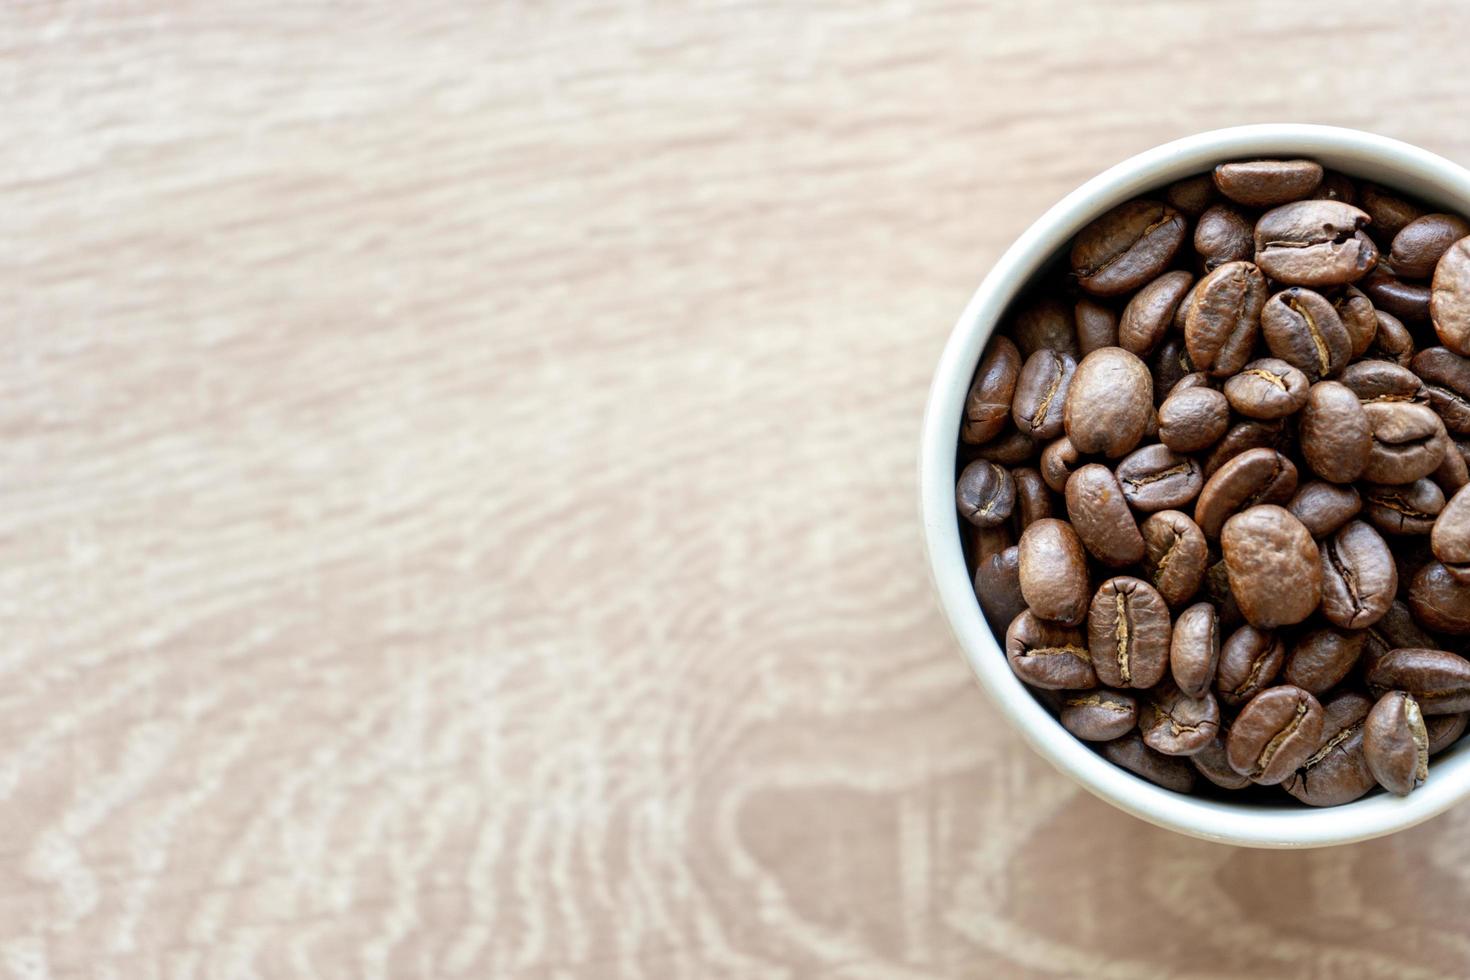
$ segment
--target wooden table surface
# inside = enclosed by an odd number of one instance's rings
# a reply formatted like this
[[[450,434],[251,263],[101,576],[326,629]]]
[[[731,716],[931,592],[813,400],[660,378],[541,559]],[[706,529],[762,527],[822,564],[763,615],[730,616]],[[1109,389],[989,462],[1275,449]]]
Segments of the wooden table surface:
[[[996,255],[1046,206],[1100,168],[1173,136],[1237,122],[1296,119],[1366,127],[1470,163],[1466,7],[1452,2],[831,3],[379,3],[127,1],[113,4],[9,3],[0,12],[0,339],[0,977],[984,978],[1462,977],[1470,973],[1470,806],[1392,839],[1314,854],[1234,851],[1157,831],[1090,798],[1026,750],[972,683],[932,599],[918,540],[914,479],[918,421],[932,365],[957,313]]]

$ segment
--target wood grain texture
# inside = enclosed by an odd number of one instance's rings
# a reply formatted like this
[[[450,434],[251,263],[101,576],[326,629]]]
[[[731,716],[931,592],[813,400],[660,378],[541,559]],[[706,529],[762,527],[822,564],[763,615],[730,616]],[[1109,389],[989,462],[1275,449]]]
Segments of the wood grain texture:
[[[1161,833],[1089,798],[1027,751],[973,686],[930,596],[915,516],[915,438],[928,375],[955,316],[992,260],[1046,206],[1100,168],[1164,139],[1234,122],[1292,119],[1368,127],[1468,162],[1466,8],[1454,3],[847,3],[373,2],[11,3],[0,9],[0,339],[0,975],[11,977],[983,978],[1460,977],[1470,972],[1470,809],[1388,840],[1316,854],[1247,853]]]

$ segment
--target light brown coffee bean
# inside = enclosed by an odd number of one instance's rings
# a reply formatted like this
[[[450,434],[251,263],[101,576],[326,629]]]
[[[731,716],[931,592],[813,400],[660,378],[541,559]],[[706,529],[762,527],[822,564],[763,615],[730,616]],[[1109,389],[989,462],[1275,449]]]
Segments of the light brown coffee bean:
[[[1261,692],[1243,707],[1231,725],[1227,742],[1227,757],[1232,768],[1262,785],[1275,785],[1289,778],[1311,755],[1320,742],[1323,723],[1323,711],[1319,702],[1308,692],[1290,685],[1283,685]]]
[[[1274,420],[1294,414],[1306,403],[1310,383],[1304,373],[1286,362],[1276,358],[1265,358],[1247,364],[1240,373],[1226,380],[1223,391],[1232,408],[1239,414],[1255,419]]]
[[[1261,317],[1262,331],[1272,355],[1300,369],[1312,382],[1335,375],[1347,364],[1352,352],[1352,340],[1331,302],[1320,294],[1309,289],[1293,286],[1275,294],[1264,306]]]
[[[1193,458],[1176,454],[1166,446],[1157,443],[1137,449],[1118,463],[1115,474],[1127,501],[1136,510],[1144,513],[1183,508],[1197,497],[1204,482],[1199,465]]]
[[[1114,567],[1122,567],[1139,561],[1145,553],[1144,542],[1126,498],[1114,473],[1100,464],[1089,464],[1078,469],[1068,480],[1065,492],[1067,511],[1073,526],[1088,552],[1099,561]]]
[[[1180,213],[1159,201],[1133,200],[1114,208],[1085,228],[1075,239],[1070,258],[1073,277],[1083,290],[1097,296],[1115,296],[1135,290],[1164,272],[1186,236],[1186,221]]]
[[[1194,248],[1201,260],[1203,270],[1207,273],[1227,262],[1252,260],[1254,253],[1253,224],[1237,207],[1220,204],[1211,207],[1201,215],[1196,225],[1194,235]]]
[[[1170,649],[1170,673],[1175,683],[1185,695],[1195,698],[1201,697],[1213,687],[1220,650],[1218,613],[1210,602],[1198,602],[1182,611],[1175,620]]]
[[[1338,201],[1307,200],[1283,205],[1270,210],[1257,221],[1255,232],[1255,263],[1266,276],[1285,284],[1315,288],[1352,283],[1369,273],[1378,262],[1378,251],[1371,239],[1359,230],[1369,222],[1368,215],[1355,207]]]
[[[1017,430],[1035,439],[1049,440],[1061,436],[1063,429],[1063,412],[1070,384],[1077,366],[1076,361],[1069,355],[1048,348],[1036,352],[1027,359],[1017,379],[1012,406],[1012,418]]]
[[[1195,510],[1195,519],[1208,539],[1218,538],[1226,521],[1235,513],[1260,504],[1285,503],[1296,491],[1298,477],[1296,469],[1289,459],[1274,450],[1262,448],[1248,450],[1230,460],[1203,484]]]
[[[1364,517],[1383,533],[1403,536],[1430,534],[1437,516],[1442,512],[1445,503],[1443,493],[1431,480],[1421,479],[1406,485],[1364,485]]]
[[[1030,608],[1038,617],[1073,626],[1080,624],[1085,616],[1091,596],[1086,556],[1081,542],[1070,524],[1054,518],[1035,521],[1022,534],[1019,545],[1019,575],[1021,592]]]
[[[1429,741],[1424,718],[1414,697],[1402,691],[1393,691],[1382,696],[1367,717],[1364,728],[1364,755],[1369,767],[1379,784],[1396,795],[1405,796],[1428,779]]]
[[[1166,678],[1153,691],[1141,707],[1139,725],[1145,744],[1159,752],[1173,756],[1189,756],[1204,750],[1219,731],[1221,718],[1217,701],[1208,691],[1197,697],[1188,696]]]
[[[1260,329],[1262,312],[1267,300],[1267,286],[1260,269],[1251,262],[1229,262],[1218,267],[1199,282],[1185,320],[1185,341],[1190,360],[1198,369],[1216,377],[1225,377],[1237,373],[1251,358],[1253,348]]]
[[[1119,346],[1141,357],[1146,356],[1161,342],[1170,327],[1179,304],[1193,283],[1193,275],[1182,270],[1162,274],[1138,291],[1125,307],[1118,328]]]
[[[1096,686],[1097,680],[1085,641],[1079,629],[1040,619],[1029,609],[1019,614],[1007,630],[1005,647],[1008,661],[1017,677],[1029,685],[1049,690],[1084,689]]]
[[[1340,530],[1324,539],[1319,547],[1322,582],[1322,612],[1329,622],[1344,629],[1361,630],[1371,626],[1386,614],[1396,594],[1398,586],[1397,569],[1388,545],[1374,529],[1362,521],[1351,521]]]
[[[1285,644],[1276,633],[1257,629],[1245,624],[1233,632],[1222,646],[1216,672],[1215,689],[1219,702],[1232,707],[1245,703],[1276,682],[1286,656]]]
[[[1163,676],[1168,665],[1171,636],[1171,626],[1168,608],[1161,596],[1147,582],[1128,576],[1119,576],[1104,582],[1093,598],[1087,616],[1088,645],[1093,665],[1099,679],[1109,687],[1145,689],[1153,687]]]
[[[1208,551],[1204,535],[1192,519],[1180,511],[1161,511],[1150,516],[1140,528],[1146,547],[1144,563],[1148,579],[1171,606],[1181,605],[1194,596],[1203,581],[1208,562]]]
[[[1441,343],[1456,353],[1470,357],[1470,238],[1462,238],[1451,246],[1439,260],[1434,272],[1429,307],[1429,314]]]
[[[1217,189],[1231,200],[1252,207],[1267,208],[1311,197],[1323,180],[1324,172],[1320,164],[1310,160],[1295,159],[1291,160],[1257,160],[1222,164],[1216,167],[1214,176]]]
[[[1301,485],[1286,506],[1303,524],[1315,538],[1320,538],[1337,530],[1358,514],[1362,507],[1361,497],[1355,488],[1319,480],[1313,480]]]
[[[1069,439],[1064,436],[1049,443],[1041,454],[1039,469],[1049,488],[1058,493],[1063,492],[1067,480],[1081,462],[1081,457]]]
[[[1160,441],[1177,452],[1196,452],[1212,445],[1226,432],[1230,418],[1230,407],[1227,397],[1219,391],[1206,387],[1190,387],[1183,390],[1176,384],[1174,391],[1165,399],[1158,412]]]
[[[1408,484],[1427,476],[1439,466],[1446,450],[1443,438],[1446,431],[1438,415],[1428,406],[1410,402],[1375,402],[1362,405],[1370,427],[1372,441],[1362,476],[1369,481],[1381,484]]]
[[[1455,714],[1470,710],[1470,661],[1451,652],[1430,648],[1396,648],[1378,658],[1366,674],[1367,685],[1374,696],[1380,696],[1396,689],[1413,695],[1422,712],[1427,715]]]
[[[1449,501],[1436,517],[1431,533],[1431,546],[1435,557],[1452,571],[1463,577],[1470,572],[1470,490],[1461,488]]]
[[[1231,589],[1243,615],[1250,624],[1262,629],[1301,622],[1319,605],[1322,585],[1318,550],[1306,528],[1285,509],[1274,505],[1259,505],[1245,510],[1226,521],[1220,537]],[[1292,582],[1292,589],[1281,588],[1283,582]]]
[[[1470,584],[1462,580],[1462,576],[1438,561],[1431,561],[1420,568],[1410,583],[1408,605],[1415,618],[1428,629],[1453,636],[1470,635]]]
[[[1374,342],[1378,327],[1377,313],[1367,295],[1355,287],[1347,285],[1332,301],[1334,309],[1347,331],[1351,340],[1351,357],[1356,358],[1363,356]]]
[[[1138,704],[1134,696],[1121,692],[1101,688],[1093,690],[1070,692],[1063,695],[1059,719],[1064,728],[1080,739],[1088,741],[1109,741],[1123,736],[1133,729],[1138,719]]]
[[[1152,381],[1146,366],[1137,356],[1119,348],[1104,348],[1087,355],[1076,368],[1064,407],[1064,423],[1067,436],[1078,451],[1084,454],[1103,454],[1111,458],[1120,458],[1137,446],[1148,425],[1153,406]]]
[[[1397,275],[1413,279],[1422,279],[1432,276],[1440,259],[1455,242],[1470,235],[1470,222],[1456,215],[1436,213],[1417,217],[1393,236],[1389,259]]]

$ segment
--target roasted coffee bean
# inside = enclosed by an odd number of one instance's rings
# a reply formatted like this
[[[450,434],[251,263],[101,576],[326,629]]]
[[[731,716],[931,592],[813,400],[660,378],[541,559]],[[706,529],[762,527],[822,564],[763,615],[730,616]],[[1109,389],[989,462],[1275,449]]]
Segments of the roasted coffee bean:
[[[1158,411],[1160,441],[1177,452],[1195,452],[1211,446],[1221,438],[1229,424],[1230,406],[1227,397],[1219,391],[1206,387],[1192,387],[1181,390],[1178,384],[1164,401]]]
[[[1176,271],[1163,274],[1138,291],[1125,307],[1118,328],[1119,346],[1141,357],[1153,351],[1169,329],[1180,302],[1193,283],[1193,277],[1189,272]]]
[[[1384,533],[1396,535],[1426,535],[1431,533],[1433,526],[1445,503],[1443,493],[1431,480],[1422,478],[1409,485],[1365,485],[1363,492],[1365,500],[1364,515],[1374,526]]]
[[[1367,673],[1366,678],[1371,693],[1378,696],[1393,690],[1404,691],[1414,696],[1422,712],[1427,715],[1454,714],[1470,710],[1470,662],[1451,652],[1429,648],[1397,648],[1380,657]]]
[[[1301,485],[1286,506],[1303,524],[1315,538],[1320,538],[1337,530],[1358,514],[1362,507],[1362,501],[1358,491],[1352,487],[1331,483],[1321,480],[1313,480]]]
[[[1358,203],[1371,218],[1374,231],[1384,236],[1384,241],[1391,241],[1393,237],[1413,220],[1425,213],[1423,208],[1404,197],[1375,184],[1365,182],[1360,185]]]
[[[1435,755],[1452,745],[1463,735],[1470,720],[1470,713],[1461,713],[1457,714],[1426,717],[1426,729],[1429,739],[1428,751],[1431,756]]]
[[[1462,488],[1448,502],[1436,517],[1431,533],[1431,546],[1435,557],[1449,569],[1463,578],[1470,572],[1470,491]]]
[[[976,526],[991,526],[1002,523],[1010,517],[1015,503],[1015,485],[1010,473],[1000,466],[983,460],[970,463],[962,472],[957,483],[956,500],[961,515]]]
[[[1190,697],[1166,679],[1155,688],[1140,710],[1139,725],[1145,744],[1159,752],[1174,756],[1189,756],[1205,749],[1219,731],[1221,717],[1216,699],[1207,691],[1198,697]]]
[[[1113,472],[1099,464],[1089,464],[1077,470],[1067,481],[1065,492],[1067,511],[1076,532],[1089,553],[1103,563],[1116,567],[1122,567],[1139,561],[1145,553],[1144,542],[1121,486]]]
[[[1093,598],[1088,613],[1088,643],[1094,667],[1101,681],[1111,687],[1146,689],[1158,684],[1168,665],[1171,630],[1168,608],[1156,590],[1141,580],[1126,576],[1119,576],[1104,582]]]
[[[1006,654],[1013,671],[1022,681],[1032,686],[1050,690],[1085,689],[1096,686],[1097,680],[1085,641],[1080,630],[1038,618],[1030,609],[1017,615],[1006,632]]]
[[[1351,631],[1332,628],[1319,628],[1302,635],[1297,641],[1287,659],[1284,671],[1284,681],[1318,696],[1334,687],[1348,675],[1357,662],[1365,642],[1366,635],[1360,631]]]
[[[1432,289],[1426,284],[1405,281],[1397,277],[1388,263],[1383,263],[1373,272],[1360,281],[1359,286],[1369,297],[1377,310],[1386,312],[1404,321],[1419,323],[1431,318]]]
[[[1461,574],[1450,569],[1438,560],[1426,564],[1414,575],[1410,584],[1408,604],[1415,618],[1428,629],[1455,636],[1470,635],[1470,585],[1461,580]]]
[[[1375,623],[1386,614],[1397,592],[1398,582],[1396,565],[1387,544],[1373,528],[1363,521],[1355,520],[1322,541],[1319,548],[1322,583],[1322,612],[1329,622],[1344,629],[1361,630]],[[1310,685],[1292,682],[1311,689]]]
[[[1382,310],[1374,309],[1378,328],[1366,353],[1367,357],[1380,358],[1404,366],[1410,363],[1415,351],[1415,345],[1411,334],[1398,318]]]
[[[977,371],[966,400],[964,419],[961,430],[961,441],[973,444],[983,443],[999,435],[1004,428],[1009,417],[1015,387],[1022,363],[1015,343],[1003,336],[995,336],[991,341]]]
[[[1282,685],[1262,691],[1243,707],[1231,725],[1227,742],[1227,757],[1232,768],[1261,785],[1275,785],[1285,780],[1310,757],[1320,743],[1324,718],[1322,706],[1310,693],[1291,685]]]
[[[1079,354],[1072,309],[1055,296],[1042,294],[1019,308],[1011,322],[1010,335],[1016,344],[1023,360],[1041,350],[1052,350],[1077,358]]]
[[[1376,782],[1363,755],[1363,736],[1364,722],[1372,705],[1371,701],[1353,692],[1344,692],[1322,701],[1324,717],[1323,730],[1319,744],[1295,773],[1280,785],[1299,801],[1315,806],[1335,806],[1358,799],[1374,788]]]
[[[1470,356],[1470,238],[1462,238],[1448,249],[1440,259],[1434,271],[1429,311],[1437,335],[1443,345],[1458,354]]]
[[[1208,481],[1223,465],[1246,451],[1257,448],[1270,448],[1286,454],[1292,442],[1290,430],[1280,421],[1266,422],[1253,420],[1238,423],[1230,427],[1210,452],[1204,466],[1204,475]]]
[[[1470,434],[1470,359],[1457,354],[1444,347],[1427,348],[1416,354],[1410,362],[1411,370],[1423,381],[1425,393],[1431,406],[1441,417],[1447,430],[1457,434]]]
[[[1298,473],[1289,459],[1274,450],[1262,448],[1248,450],[1230,460],[1203,484],[1195,510],[1195,519],[1208,539],[1219,537],[1226,521],[1236,512],[1261,504],[1285,503],[1296,491]]]
[[[1234,630],[1244,623],[1244,618],[1230,589],[1228,570],[1223,560],[1217,560],[1207,568],[1204,583],[1205,597],[1215,605],[1219,615],[1222,631]]]
[[[1251,262],[1229,262],[1218,267],[1199,282],[1186,317],[1185,326],[1186,347],[1192,364],[1215,377],[1225,377],[1236,373],[1251,359],[1252,351],[1261,326],[1261,314],[1267,300],[1267,285],[1260,269]]]
[[[1054,518],[1035,521],[1022,534],[1019,545],[1019,575],[1021,592],[1031,610],[1039,617],[1069,625],[1081,624],[1092,596],[1085,553],[1081,542],[1070,524]]]
[[[1165,202],[1189,218],[1197,218],[1218,199],[1212,173],[1205,173],[1180,180],[1168,185],[1164,193]]]
[[[1080,352],[1083,356],[1104,347],[1118,346],[1118,316],[1111,308],[1093,298],[1084,296],[1076,304],[1074,311],[1076,330]]]
[[[1421,380],[1410,368],[1383,360],[1365,360],[1349,365],[1342,373],[1338,381],[1353,392],[1361,402],[1411,402],[1428,404],[1428,395]]]
[[[1364,755],[1369,768],[1380,785],[1396,795],[1405,796],[1428,779],[1429,740],[1424,718],[1413,696],[1402,691],[1392,691],[1382,696],[1370,712],[1364,725]]]
[[[1039,471],[1032,467],[1020,467],[1012,470],[1012,477],[1016,487],[1016,496],[1017,502],[1016,513],[1019,529],[1023,530],[1037,520],[1053,516],[1053,502],[1050,492]]]
[[[1226,521],[1220,536],[1222,551],[1229,575],[1230,587],[1243,615],[1250,624],[1262,629],[1301,622],[1317,607],[1321,599],[1322,581],[1317,546],[1304,526],[1284,508],[1273,505],[1258,505],[1236,514]],[[1291,588],[1283,588],[1283,583],[1291,583]]]
[[[1369,221],[1368,215],[1356,207],[1337,201],[1305,200],[1276,207],[1261,217],[1255,227],[1255,263],[1266,276],[1285,284],[1317,288],[1353,282],[1370,272],[1378,262],[1378,251],[1371,239],[1359,230]]]
[[[1372,441],[1362,477],[1372,482],[1383,484],[1406,484],[1421,479],[1434,471],[1443,459],[1446,447],[1441,437],[1446,432],[1438,415],[1428,406],[1410,402],[1369,402],[1363,405],[1372,435]]]
[[[1080,455],[1067,437],[1064,436],[1049,443],[1042,453],[1040,460],[1040,471],[1048,487],[1055,492],[1060,493],[1064,490],[1066,481],[1080,464]]]
[[[1171,334],[1156,348],[1149,361],[1149,368],[1153,379],[1156,400],[1160,403],[1186,379],[1196,374],[1187,352],[1183,335]]]
[[[1009,426],[1002,435],[973,449],[973,453],[976,457],[1005,466],[1019,465],[1035,458],[1038,449],[1036,441],[1029,436]]]
[[[1194,596],[1203,580],[1208,562],[1208,552],[1204,535],[1192,519],[1180,511],[1161,511],[1150,516],[1140,528],[1146,547],[1144,563],[1149,580],[1171,606],[1181,605]]]
[[[1027,606],[1020,590],[1019,565],[1019,547],[1013,546],[982,559],[974,576],[974,587],[980,606],[992,628],[998,631],[1004,630]]]
[[[1134,509],[1146,513],[1184,507],[1197,497],[1204,482],[1199,464],[1191,457],[1178,455],[1162,444],[1154,444],[1136,450],[1118,463],[1115,473],[1125,498]]]
[[[1266,358],[1246,364],[1242,371],[1225,381],[1223,391],[1230,405],[1237,413],[1252,418],[1268,420],[1283,418],[1300,410],[1306,402],[1310,385],[1306,376],[1301,370],[1277,358]]]
[[[1334,309],[1349,335],[1351,342],[1351,356],[1355,358],[1363,356],[1375,339],[1378,327],[1377,314],[1368,296],[1354,286],[1347,286],[1332,300]]]
[[[1100,754],[1109,761],[1159,786],[1180,793],[1190,793],[1195,781],[1195,769],[1184,759],[1165,755],[1147,746],[1139,733],[1135,731],[1113,741],[1102,743],[1099,747]]]
[[[1236,773],[1229,765],[1226,750],[1226,732],[1222,729],[1217,731],[1212,739],[1202,750],[1187,757],[1196,770],[1214,785],[1230,790],[1239,790],[1251,785],[1249,778]]]
[[[1240,210],[1231,205],[1214,205],[1200,216],[1194,232],[1194,248],[1203,261],[1201,266],[1206,273],[1227,262],[1252,260],[1254,254],[1253,225]]]
[[[972,566],[977,567],[994,554],[998,553],[1015,544],[1015,536],[1009,523],[982,528],[971,525],[963,525],[969,533],[970,547],[970,557]]]
[[[1048,348],[1036,352],[1027,359],[1016,381],[1012,410],[1013,421],[1019,431],[1036,439],[1049,440],[1061,436],[1063,428],[1063,410],[1072,378],[1077,367],[1076,361],[1069,355]]]
[[[1447,497],[1451,497],[1470,482],[1470,467],[1458,450],[1457,444],[1446,435],[1445,440],[1445,456],[1430,478],[1444,493]]]
[[[1287,654],[1283,642],[1274,632],[1259,630],[1248,624],[1234,631],[1222,646],[1215,679],[1215,689],[1220,702],[1231,707],[1245,703],[1276,682]]]
[[[1398,275],[1413,279],[1423,279],[1432,276],[1440,259],[1455,242],[1470,235],[1470,223],[1455,215],[1436,213],[1417,217],[1393,236],[1389,259]]]
[[[1171,207],[1157,201],[1133,200],[1118,206],[1088,226],[1076,237],[1070,257],[1073,276],[1084,291],[1099,296],[1115,296],[1135,290],[1165,271],[1185,238],[1187,224],[1183,216]]]
[[[1152,381],[1146,366],[1137,356],[1119,348],[1104,348],[1087,355],[1077,367],[1065,402],[1064,415],[1066,434],[1078,451],[1084,454],[1103,454],[1111,458],[1120,458],[1137,446],[1148,425],[1153,406]]]
[[[1358,196],[1356,188],[1352,180],[1341,173],[1329,170],[1325,172],[1322,182],[1312,196],[1318,199],[1341,201],[1350,204],[1356,204]]]
[[[1314,161],[1296,159],[1292,160],[1261,160],[1222,164],[1216,167],[1214,174],[1215,183],[1220,192],[1235,202],[1252,207],[1267,208],[1311,197],[1321,183],[1324,175],[1323,167]]]
[[[1138,704],[1134,697],[1126,693],[1099,688],[1087,691],[1069,692],[1063,695],[1059,719],[1064,728],[1080,739],[1088,741],[1108,741],[1122,737],[1134,728],[1139,716]]]
[[[1393,649],[1404,648],[1427,649],[1436,647],[1437,642],[1424,631],[1414,619],[1406,603],[1395,600],[1383,618],[1366,629],[1367,637],[1360,660],[1365,678],[1381,658]]]
[[[1174,622],[1170,653],[1170,672],[1176,685],[1185,695],[1195,698],[1203,697],[1212,687],[1219,658],[1220,644],[1218,615],[1214,606],[1208,602],[1198,602],[1181,612]]]
[[[1352,352],[1352,340],[1331,302],[1317,292],[1300,287],[1290,287],[1274,295],[1264,306],[1261,318],[1262,332],[1272,354],[1302,371],[1312,382],[1335,375],[1347,364]]]

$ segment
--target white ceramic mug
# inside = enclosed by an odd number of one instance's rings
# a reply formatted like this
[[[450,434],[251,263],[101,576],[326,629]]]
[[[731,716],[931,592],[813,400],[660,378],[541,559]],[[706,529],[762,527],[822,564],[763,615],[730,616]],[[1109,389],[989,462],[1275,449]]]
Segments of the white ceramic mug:
[[[1445,210],[1470,216],[1470,171],[1416,146],[1360,131],[1311,125],[1271,124],[1215,130],[1172,142],[1132,157],[1086,182],[1041,216],[997,261],[962,313],[942,353],[927,401],[920,450],[920,500],[925,544],[939,600],[971,669],[1006,718],[1043,757],[1095,795],[1153,824],[1204,839],[1260,847],[1313,847],[1363,840],[1410,827],[1441,812],[1470,794],[1470,740],[1435,756],[1427,783],[1404,799],[1381,792],[1343,806],[1315,809],[1288,800],[1278,805],[1235,803],[1178,794],[1154,785],[1104,760],[1063,728],[1018,682],[979,608],[964,560],[954,496],[958,432],[967,391],[984,347],[1009,304],[1081,228],[1113,206],[1230,159],[1311,157],[1330,169],[1400,190]]]

